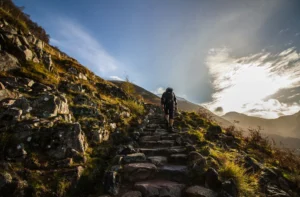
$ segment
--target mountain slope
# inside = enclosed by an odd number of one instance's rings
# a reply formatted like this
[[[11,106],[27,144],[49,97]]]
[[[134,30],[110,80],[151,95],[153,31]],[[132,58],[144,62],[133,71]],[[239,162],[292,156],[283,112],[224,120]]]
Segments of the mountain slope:
[[[289,152],[273,148],[261,138],[245,138],[224,130],[209,119],[205,118],[201,113],[183,112],[176,116],[174,133],[167,131],[158,105],[144,104],[139,98],[128,94],[122,89],[108,81],[104,80],[73,59],[29,32],[13,24],[27,24],[19,18],[10,16],[14,23],[0,20],[0,177],[0,197],[63,197],[74,196],[78,197],[121,196],[197,196],[203,193],[213,196],[296,196],[300,191],[299,179],[300,158]],[[147,99],[156,99],[152,94]],[[1,1],[1,5],[11,1]]]
[[[300,138],[300,112],[297,113],[292,115],[284,116],[274,119],[266,119],[255,117],[247,116],[247,115],[234,112],[230,112],[221,117],[223,117],[223,118],[233,122],[234,120],[239,121],[238,126],[242,127],[242,128],[247,130],[250,127],[254,128],[258,126],[262,127],[263,131],[264,132],[268,134],[274,134],[283,136],[288,137]]]

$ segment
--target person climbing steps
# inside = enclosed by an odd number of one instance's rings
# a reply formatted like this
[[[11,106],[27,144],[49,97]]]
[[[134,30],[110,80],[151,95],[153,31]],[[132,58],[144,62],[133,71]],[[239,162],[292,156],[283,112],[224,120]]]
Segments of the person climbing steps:
[[[171,131],[174,131],[174,125],[173,127],[174,121],[175,111],[177,111],[177,100],[172,88],[168,87],[164,93],[162,94],[161,101],[161,106],[163,110],[164,111],[167,128]]]

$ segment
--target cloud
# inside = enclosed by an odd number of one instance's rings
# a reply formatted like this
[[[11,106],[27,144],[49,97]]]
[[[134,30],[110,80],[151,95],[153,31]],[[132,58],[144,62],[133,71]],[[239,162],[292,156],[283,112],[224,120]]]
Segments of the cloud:
[[[153,93],[157,95],[162,94],[163,94],[165,90],[166,89],[162,87],[158,87],[156,90],[152,91]]]
[[[252,115],[268,117],[275,117],[284,114],[288,115],[297,112],[299,104],[287,104],[281,103],[277,100],[264,100],[269,96],[274,94],[280,90],[286,88],[293,88],[300,84],[300,58],[295,48],[290,48],[285,50],[278,54],[272,54],[267,52],[263,52],[240,58],[232,57],[230,49],[226,48],[222,48],[220,49],[213,49],[209,50],[206,62],[211,77],[214,90],[212,102],[206,103],[207,107],[213,110],[218,106],[222,106],[225,113],[229,111],[235,111]],[[259,111],[252,112],[252,110],[259,109]]]
[[[123,81],[125,80],[117,76],[110,76],[109,78],[113,80]]]
[[[83,64],[99,75],[103,75],[108,72],[116,70],[119,67],[120,63],[104,49],[102,45],[84,28],[77,23],[69,19],[65,18],[58,18],[53,25],[55,30],[53,37],[50,39],[50,43],[57,46],[68,54],[76,58]]]
[[[300,110],[300,106],[299,103],[295,103],[291,104],[282,103],[275,99],[270,99],[266,101],[260,101],[256,103],[249,103],[244,105],[243,107],[245,110],[246,114],[253,116],[268,118],[276,118],[283,115],[288,115],[296,113]]]

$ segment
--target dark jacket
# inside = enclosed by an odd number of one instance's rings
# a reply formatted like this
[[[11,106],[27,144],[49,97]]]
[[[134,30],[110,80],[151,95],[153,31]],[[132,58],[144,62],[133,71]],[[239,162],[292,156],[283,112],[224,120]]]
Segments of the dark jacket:
[[[167,104],[166,101],[166,97],[167,91],[163,93],[161,99],[161,105],[163,105],[163,106]],[[173,96],[173,105],[174,103],[177,107],[177,100],[175,95],[174,92],[172,92]]]

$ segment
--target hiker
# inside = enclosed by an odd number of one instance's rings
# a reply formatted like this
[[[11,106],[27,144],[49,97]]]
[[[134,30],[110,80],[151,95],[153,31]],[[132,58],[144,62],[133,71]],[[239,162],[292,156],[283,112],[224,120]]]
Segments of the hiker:
[[[162,109],[164,110],[166,122],[167,122],[167,128],[168,126],[171,131],[174,131],[173,123],[174,125],[174,119],[175,111],[177,111],[177,102],[175,94],[173,93],[173,89],[169,87],[168,87],[164,93],[162,94],[161,103]]]

